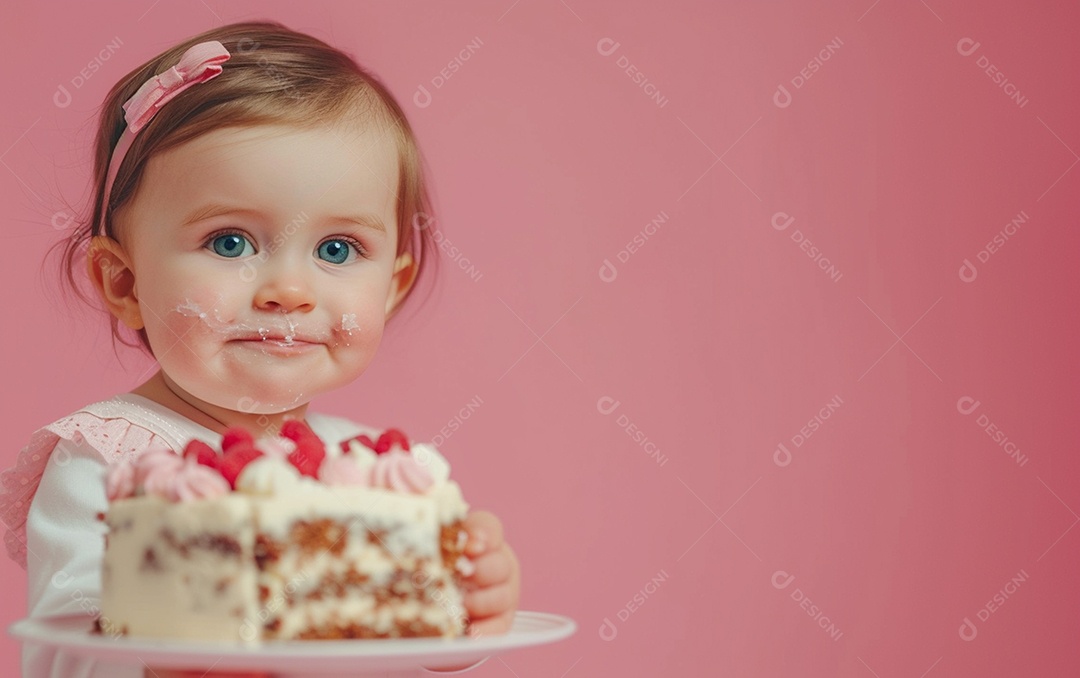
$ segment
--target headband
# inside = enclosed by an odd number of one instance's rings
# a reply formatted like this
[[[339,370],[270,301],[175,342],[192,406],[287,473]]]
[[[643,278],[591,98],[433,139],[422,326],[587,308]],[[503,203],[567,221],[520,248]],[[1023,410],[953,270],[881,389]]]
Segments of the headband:
[[[151,77],[123,104],[126,125],[112,153],[105,184],[100,223],[98,233],[104,234],[105,221],[112,186],[119,168],[135,137],[142,128],[146,126],[162,106],[190,87],[214,78],[222,72],[221,64],[232,56],[219,41],[207,41],[193,46],[186,51],[176,65],[160,74]]]

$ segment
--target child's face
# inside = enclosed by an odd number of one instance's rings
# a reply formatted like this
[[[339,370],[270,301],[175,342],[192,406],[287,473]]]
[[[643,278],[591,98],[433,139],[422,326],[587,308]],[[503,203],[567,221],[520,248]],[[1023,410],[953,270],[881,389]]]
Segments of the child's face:
[[[136,199],[120,212],[119,237],[134,274],[134,296],[154,354],[166,375],[189,394],[219,407],[251,413],[277,413],[305,404],[315,395],[343,386],[358,377],[373,358],[398,289],[395,275],[398,162],[396,147],[389,133],[357,126],[312,130],[264,126],[218,130],[151,158]],[[210,205],[223,205],[233,211],[186,222]]]

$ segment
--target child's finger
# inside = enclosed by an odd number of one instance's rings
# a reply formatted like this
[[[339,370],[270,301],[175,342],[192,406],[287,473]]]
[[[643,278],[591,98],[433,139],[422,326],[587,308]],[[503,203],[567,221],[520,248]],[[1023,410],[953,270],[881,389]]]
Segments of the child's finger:
[[[469,540],[466,545],[466,552],[471,555],[478,555],[487,551],[499,548],[503,542],[503,531],[501,521],[493,514],[487,511],[473,511],[467,516],[464,527],[469,535]]]
[[[467,592],[464,597],[464,603],[470,617],[480,619],[501,614],[514,609],[514,592],[508,583]]]
[[[486,553],[474,560],[475,571],[466,581],[475,588],[489,587],[509,581],[512,573],[513,564],[506,549]]]
[[[514,615],[514,611],[511,610],[499,615],[482,619],[475,620],[470,623],[469,636],[475,638],[489,636],[502,635],[509,631],[512,625]]]

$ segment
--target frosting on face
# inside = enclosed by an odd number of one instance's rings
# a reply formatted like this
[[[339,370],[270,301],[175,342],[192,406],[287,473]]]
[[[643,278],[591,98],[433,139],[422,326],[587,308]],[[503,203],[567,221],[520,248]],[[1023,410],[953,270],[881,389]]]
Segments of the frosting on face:
[[[272,125],[214,130],[156,155],[147,163],[137,196],[117,215],[134,280],[132,298],[138,314],[124,320],[133,329],[142,329],[169,385],[213,407],[254,414],[279,414],[300,408],[314,397],[340,388],[360,377],[375,356],[396,291],[395,274],[398,259],[397,180],[400,174],[397,144],[366,123],[344,137],[340,128],[302,129]]]
[[[277,343],[288,345],[298,343],[302,341],[316,343],[339,343],[343,333],[347,336],[360,329],[354,313],[343,314],[341,322],[329,328],[318,326],[308,320],[302,325],[287,313],[272,314],[255,321],[249,320],[235,320],[231,321],[224,319],[216,304],[208,311],[203,309],[198,303],[190,299],[186,299],[175,308],[177,313],[188,318],[194,318],[212,332],[218,333],[226,340],[248,339],[270,345]]]

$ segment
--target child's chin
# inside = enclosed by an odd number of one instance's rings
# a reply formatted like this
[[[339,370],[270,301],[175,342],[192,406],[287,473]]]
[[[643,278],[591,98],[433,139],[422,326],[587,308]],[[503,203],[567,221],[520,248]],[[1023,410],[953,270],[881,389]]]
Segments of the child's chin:
[[[248,414],[261,414],[272,415],[291,410],[306,404],[316,395],[328,389],[320,388],[304,391],[287,388],[289,383],[299,383],[296,377],[275,379],[269,374],[265,374],[259,379],[238,380],[233,383],[243,383],[248,385],[243,389],[225,387],[220,381],[215,385],[205,384],[200,394],[196,394],[201,400],[218,407]]]

